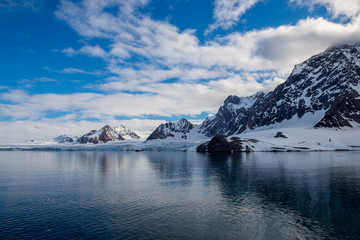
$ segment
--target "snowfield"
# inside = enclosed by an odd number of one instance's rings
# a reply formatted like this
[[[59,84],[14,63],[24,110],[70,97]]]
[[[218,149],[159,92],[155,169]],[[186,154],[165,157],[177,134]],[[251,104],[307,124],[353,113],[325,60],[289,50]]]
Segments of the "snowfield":
[[[360,128],[329,129],[321,128],[317,129],[308,127],[293,127],[291,128],[276,128],[272,129],[248,132],[237,136],[241,138],[259,140],[259,143],[254,143],[255,147],[254,151],[323,151],[346,150],[360,150]],[[279,132],[283,132],[281,133],[288,138],[279,137],[277,138],[273,137]]]

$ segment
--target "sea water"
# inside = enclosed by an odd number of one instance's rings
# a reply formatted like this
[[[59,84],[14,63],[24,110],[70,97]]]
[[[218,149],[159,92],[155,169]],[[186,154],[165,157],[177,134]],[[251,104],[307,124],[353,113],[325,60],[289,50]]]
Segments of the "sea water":
[[[10,151],[0,153],[0,239],[360,239],[360,153],[356,152],[259,153],[239,154],[206,154],[179,152],[107,152],[103,151],[61,152]]]

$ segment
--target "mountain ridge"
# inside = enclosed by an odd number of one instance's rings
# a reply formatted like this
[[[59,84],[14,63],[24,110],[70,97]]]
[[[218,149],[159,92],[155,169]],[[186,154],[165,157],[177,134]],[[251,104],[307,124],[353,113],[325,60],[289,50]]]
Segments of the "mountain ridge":
[[[315,127],[353,127],[360,122],[358,110],[360,109],[359,95],[360,67],[360,44],[352,45],[347,44],[332,48],[329,50],[316,55],[310,58],[302,63],[295,65],[294,69],[286,81],[278,86],[264,97],[263,101],[256,106],[252,112],[247,123],[244,124],[238,133],[242,133],[246,130],[253,130],[260,127],[268,126],[292,119],[295,115],[301,119],[306,113],[309,117],[312,113],[315,121],[317,119],[316,112],[323,112],[322,118],[312,126]],[[353,125],[351,122],[357,122]]]
[[[266,94],[262,92],[259,92],[247,97],[240,97],[233,95],[228,96],[224,101],[224,103],[219,109],[214,117],[205,119],[203,123],[200,126],[200,132],[204,134],[209,137],[212,137],[218,135],[232,135],[237,133],[242,125],[247,121],[252,110],[263,98]]]
[[[128,139],[139,139],[140,137],[134,132],[126,128],[125,126],[121,125],[118,127],[112,127],[108,125],[103,126],[100,130],[92,130],[78,138],[75,142],[81,144],[94,143],[92,144],[105,143],[115,141],[122,141]]]

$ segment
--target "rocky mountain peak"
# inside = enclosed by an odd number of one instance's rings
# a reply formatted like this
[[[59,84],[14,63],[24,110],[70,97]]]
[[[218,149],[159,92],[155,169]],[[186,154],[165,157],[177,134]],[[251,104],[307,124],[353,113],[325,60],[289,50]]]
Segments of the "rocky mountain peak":
[[[174,123],[175,131],[177,131],[187,133],[192,129],[193,129],[194,125],[186,119],[184,118],[182,118],[182,119]]]
[[[114,131],[115,131],[120,134],[123,138],[128,139],[139,139],[140,137],[134,132],[130,130],[126,127],[122,125],[121,125],[117,127],[113,127]]]
[[[231,104],[229,103],[235,104],[239,104],[241,100],[241,98],[237,96],[233,95],[231,95],[227,97],[224,102],[224,105]]]
[[[210,118],[207,118],[200,126],[200,133],[204,134],[209,137],[220,135],[231,135],[237,133],[239,129],[248,119],[253,108],[262,100],[265,95],[263,92],[259,92],[249,97],[240,97],[233,95],[228,96],[225,100],[223,105],[219,109],[216,115]]]
[[[106,125],[99,130],[101,131],[112,131],[113,130],[112,127],[108,126],[110,125]]]
[[[116,132],[113,128],[108,125],[106,125],[98,132],[100,132],[99,137],[99,141],[106,143],[107,142],[117,140],[125,140],[121,135]]]
[[[114,128],[108,125],[103,126],[100,130],[91,130],[89,133],[85,134],[75,141],[82,144],[91,143],[95,144],[100,143],[106,143],[112,141],[116,141],[128,139],[138,139],[139,137],[137,134],[131,131],[125,127],[121,125],[120,127],[114,127]]]
[[[176,122],[170,122],[164,123],[157,127],[147,139],[147,140],[160,139],[165,139],[171,137],[176,137],[180,138],[185,139],[188,137],[188,133],[194,128],[194,125],[186,119],[182,117],[182,119]]]

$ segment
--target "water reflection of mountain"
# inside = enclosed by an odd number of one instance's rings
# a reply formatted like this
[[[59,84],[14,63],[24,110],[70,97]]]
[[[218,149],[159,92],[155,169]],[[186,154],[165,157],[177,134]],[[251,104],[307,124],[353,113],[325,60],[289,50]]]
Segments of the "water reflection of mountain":
[[[326,232],[330,233],[325,237],[335,239],[339,236],[360,236],[360,228],[356,227],[360,224],[360,187],[359,166],[338,157],[335,163],[330,160],[333,153],[315,153],[269,154],[211,155],[211,165],[209,171],[216,175],[221,187],[221,191],[225,198],[231,204],[238,204],[244,199],[244,195],[254,194],[261,200],[258,206],[267,211],[270,205],[272,210],[292,215],[311,231],[318,227],[317,231],[327,228]]]
[[[358,239],[360,235],[360,172],[359,153],[257,153],[233,155],[213,155],[177,152],[92,152],[2,152],[0,178],[0,209],[4,214],[0,221],[0,239],[17,238],[21,235],[29,238],[57,239],[56,236],[90,238],[94,236],[103,239],[285,239]]]
[[[230,155],[224,154],[207,155],[203,154],[163,152],[161,153],[146,153],[150,166],[159,178],[164,179],[163,184],[174,185],[193,185],[201,181],[203,188],[212,185],[218,185],[217,190],[221,193],[225,207],[235,214],[234,216],[225,216],[234,221],[242,221],[236,214],[247,214],[246,219],[262,219],[263,222],[258,222],[249,227],[249,231],[259,231],[259,228],[264,227],[263,234],[279,233],[284,230],[284,224],[288,232],[283,232],[282,238],[297,236],[307,236],[311,238],[336,238],[340,236],[360,236],[360,229],[357,227],[360,221],[360,188],[359,165],[351,161],[348,153],[344,155],[345,159],[338,153],[263,153]],[[333,155],[337,154],[336,158],[332,159]],[[296,224],[296,228],[290,227]],[[249,216],[253,214],[258,216]]]
[[[151,167],[154,171],[156,175],[162,179],[167,179],[166,184],[174,184],[189,185],[193,181],[192,176],[194,172],[200,169],[206,168],[208,159],[206,155],[202,154],[194,153],[165,152],[164,152],[150,152],[145,154],[148,158]]]

